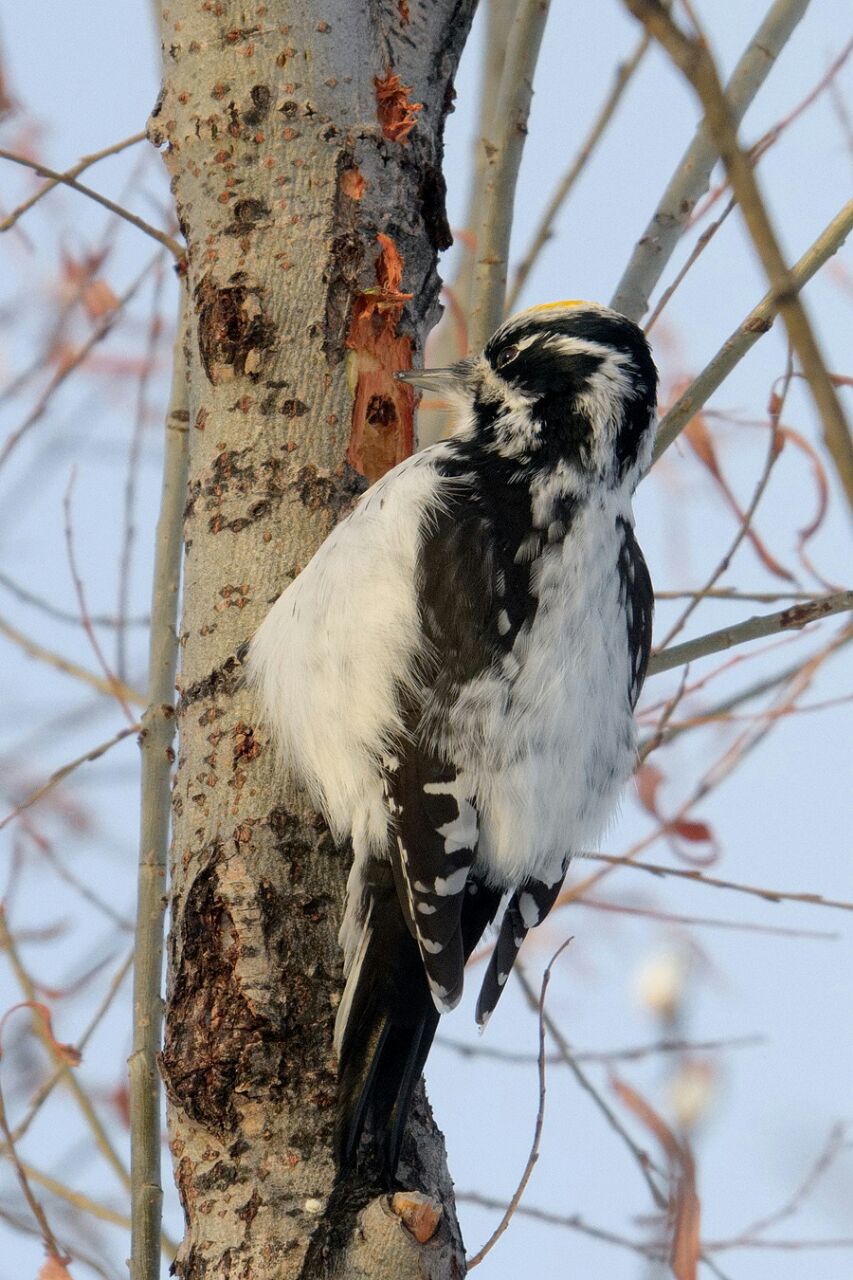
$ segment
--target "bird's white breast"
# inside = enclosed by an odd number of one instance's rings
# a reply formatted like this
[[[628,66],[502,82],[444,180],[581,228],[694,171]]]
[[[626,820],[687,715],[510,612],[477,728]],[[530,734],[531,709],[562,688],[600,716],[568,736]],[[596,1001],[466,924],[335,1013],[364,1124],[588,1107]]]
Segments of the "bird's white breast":
[[[635,761],[635,729],[629,700],[630,656],[617,562],[620,538],[615,520],[627,511],[617,495],[609,494],[580,509],[564,543],[546,549],[536,566],[537,609],[530,631],[519,636],[512,654],[517,666],[509,695],[500,676],[482,676],[467,688],[454,715],[460,742],[466,742],[466,773],[480,813],[480,839],[477,861],[496,883],[516,884],[527,875],[552,880],[566,855],[587,848],[600,837]]]

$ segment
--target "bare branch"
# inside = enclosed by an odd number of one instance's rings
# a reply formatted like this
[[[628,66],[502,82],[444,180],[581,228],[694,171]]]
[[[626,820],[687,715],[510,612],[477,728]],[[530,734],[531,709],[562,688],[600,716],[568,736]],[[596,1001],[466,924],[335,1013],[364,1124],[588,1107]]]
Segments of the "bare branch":
[[[103,339],[112,328],[123,309],[139,289],[149,273],[156,265],[160,257],[159,251],[141,271],[115,305],[100,321],[89,336],[72,357],[64,361],[55,372],[33,408],[20,426],[10,433],[0,451],[0,467],[4,464],[25,435],[43,415],[55,391],[87,358],[96,344]]]
[[[38,609],[50,617],[62,622],[80,626],[79,612],[73,612],[61,608],[45,598],[31,591],[4,573],[0,572],[0,585],[22,602]],[[114,628],[121,626],[148,626],[150,619],[146,616],[120,619],[111,615],[91,615],[90,620],[93,625]]]
[[[648,918],[663,923],[671,923],[693,927],[749,933],[801,940],[837,941],[840,936],[838,932],[772,925],[755,922],[671,912],[655,907],[644,907],[631,903],[621,903],[588,897],[572,898],[573,905],[600,911]]]
[[[12,228],[22,215],[28,211],[58,184],[77,178],[85,170],[99,161],[116,154],[146,139],[145,130],[138,133],[82,158],[78,163],[67,170],[60,176],[48,180],[44,186],[25,201],[0,222],[0,234]]]
[[[758,186],[752,163],[740,146],[737,135],[737,121],[733,119],[715,65],[702,35],[692,39],[677,26],[659,0],[624,0],[630,10],[667,51],[693,87],[705,110],[705,125],[722,160],[754,246],[769,280],[771,297],[783,320],[790,340],[808,382],[822,422],[824,439],[850,503],[853,508],[853,442],[836,390],[826,368],[790,270],[784,258]]]
[[[106,681],[112,693],[117,700],[130,724],[136,727],[135,718],[122,692],[123,683],[110,668],[103,653],[89,615],[83,582],[77,566],[74,543],[71,507],[72,491],[77,472],[73,468],[63,500],[64,522],[64,529],[69,566],[79,605],[81,622],[96,657],[101,666]]]
[[[704,584],[690,601],[665,636],[658,647],[664,650],[681,631],[692,614],[730,566],[733,558],[744,539],[752,533],[752,522],[759,503],[768,485],[772,471],[781,454],[783,442],[779,429],[781,415],[793,376],[792,352],[789,345],[786,368],[780,393],[773,398],[771,416],[771,434],[765,463],[751,500],[742,517],[734,538]]]
[[[48,1053],[63,1081],[71,1092],[94,1138],[96,1145],[125,1187],[130,1188],[130,1177],[90,1099],[47,1029],[43,1019],[34,1009],[32,1022],[34,1032]],[[19,956],[6,920],[5,911],[0,906],[0,949],[7,954],[25,1000],[34,1005],[38,1004],[35,987]]]
[[[25,1200],[38,1225],[45,1248],[50,1258],[56,1260],[63,1268],[70,1259],[67,1253],[59,1245],[42,1206],[36,1198],[29,1184],[28,1172],[18,1156],[11,1131],[7,1120],[2,1090],[0,1090],[0,1130],[4,1136],[7,1156],[11,1161]]]
[[[788,630],[797,630],[819,619],[853,610],[853,591],[842,591],[813,599],[772,614],[755,616],[741,623],[715,631],[652,655],[648,669],[648,676],[656,675],[708,655],[721,652],[740,644]]]
[[[777,312],[772,293],[768,293],[733,332],[706,367],[679,398],[660,422],[655,446],[654,461],[668,448],[695,414],[699,411],[761,336],[770,329]],[[853,226],[853,199],[843,208],[791,270],[790,279],[792,290],[800,290],[839,249]]]
[[[146,700],[142,694],[119,681],[107,680],[103,677],[39,644],[19,631],[6,621],[0,617],[0,633],[33,658],[46,663],[101,692],[113,696],[117,687],[120,691],[126,702],[140,706],[146,706]]]
[[[611,306],[638,323],[648,308],[649,298],[686,226],[697,201],[708,190],[710,176],[719,154],[704,121],[680,162],[653,216],[639,240],[614,294]],[[733,121],[740,122],[808,6],[808,0],[776,0],[738,62],[726,88],[726,99]]]
[[[78,182],[68,174],[55,171],[22,155],[0,149],[0,159],[4,159],[30,169],[43,177],[51,179],[54,184],[63,184],[91,199],[137,228],[161,244],[179,261],[184,257],[184,247],[166,233],[153,226],[137,215],[90,188]]]
[[[481,215],[476,238],[468,337],[470,349],[479,350],[498,325],[503,315],[515,190],[527,129],[527,122],[532,95],[532,81],[549,6],[549,0],[524,0],[517,7],[508,40],[499,96],[490,136],[481,139],[486,157]]]
[[[552,235],[553,223],[611,120],[631,79],[641,62],[650,44],[650,38],[646,32],[641,38],[627,60],[618,66],[612,87],[572,163],[555,188],[541,217],[527,250],[517,268],[505,309],[507,313],[511,313],[532,269],[542,250]]]
[[[590,1096],[608,1124],[627,1147],[638,1167],[648,1188],[654,1203],[658,1208],[663,1208],[666,1202],[652,1176],[653,1165],[649,1155],[636,1144],[617,1116],[580,1066],[568,1043],[558,1025],[547,1013],[543,1013],[544,1025],[557,1046],[564,1062],[568,1066],[581,1088]],[[536,997],[522,965],[517,958],[513,970],[523,990],[528,1003],[532,1008],[536,1009]]]
[[[538,1039],[539,1043],[538,1058],[539,1100],[533,1140],[529,1156],[517,1188],[496,1229],[478,1252],[466,1261],[469,1271],[481,1262],[507,1228],[511,1219],[519,1205],[537,1160],[543,1127],[546,1092],[545,1063],[545,998],[553,966],[572,939],[568,938],[564,941],[551,958],[544,972],[538,1000],[532,993],[532,989],[526,988],[532,998],[534,1007],[538,1009]]]
[[[73,772],[83,764],[95,761],[120,742],[139,730],[140,725],[135,723],[123,729],[106,741],[54,771],[45,783],[40,786],[0,821],[0,830],[25,811],[40,800]]]
[[[754,1047],[764,1042],[762,1037],[753,1035],[702,1041],[678,1040],[662,1040],[650,1044],[603,1051],[573,1051],[574,1061],[601,1064],[616,1062],[637,1061],[662,1054],[705,1053],[748,1047]],[[439,1035],[434,1043],[465,1058],[483,1058],[502,1062],[511,1065],[529,1065],[539,1060],[535,1054],[498,1048],[483,1042],[473,1043]],[[562,1053],[546,1054],[546,1066],[568,1065]]]
[[[160,513],[157,527],[152,595],[148,683],[150,703],[142,719],[142,786],[133,1003],[134,1017],[133,1049],[129,1061],[131,1132],[132,1219],[131,1280],[155,1280],[159,1275],[162,1198],[160,1162],[161,1140],[159,1054],[162,1023],[162,961],[171,782],[172,743],[175,730],[173,702],[178,647],[177,615],[183,541],[183,513],[187,483],[188,391],[185,347],[188,329],[188,299],[182,290],[180,321],[175,343],[173,380],[167,417]]]
[[[596,1227],[588,1223],[579,1215],[563,1215],[533,1206],[520,1205],[517,1210],[519,1214],[547,1224],[572,1229],[604,1242],[633,1251],[645,1257],[656,1259],[662,1259],[666,1257],[667,1250],[662,1246],[642,1241],[636,1241],[605,1229]],[[474,1191],[456,1191],[456,1201],[469,1203],[483,1208],[499,1210],[505,1208],[502,1201]]]
[[[696,868],[678,868],[640,862],[634,859],[597,853],[584,854],[584,858],[605,863],[613,867],[624,866],[647,872],[658,877],[674,877],[689,880],[710,887],[730,890],[760,898],[773,903],[790,902],[827,907],[853,912],[853,902],[829,899],[817,893],[784,891],[761,886],[754,886],[712,877]]]
[[[132,950],[127,955],[114,976],[103,998],[75,1047],[81,1057],[85,1047],[110,1007],[132,965],[133,955]],[[24,1136],[41,1107],[62,1077],[62,1071],[58,1068],[38,1088],[30,1103],[27,1113],[18,1123],[13,1131],[13,1139],[17,1142]],[[6,1154],[0,1147],[0,1155]]]

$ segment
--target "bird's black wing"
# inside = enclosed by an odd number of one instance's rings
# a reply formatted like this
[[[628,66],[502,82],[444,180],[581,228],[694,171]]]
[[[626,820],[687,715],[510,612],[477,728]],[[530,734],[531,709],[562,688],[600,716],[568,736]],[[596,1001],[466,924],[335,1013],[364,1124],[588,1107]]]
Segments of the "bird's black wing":
[[[630,668],[629,677],[629,694],[632,708],[636,706],[644,681],[651,649],[654,603],[654,592],[646,562],[629,523],[620,517],[618,523],[622,537],[618,560],[620,584],[620,602],[625,612],[627,627]]]

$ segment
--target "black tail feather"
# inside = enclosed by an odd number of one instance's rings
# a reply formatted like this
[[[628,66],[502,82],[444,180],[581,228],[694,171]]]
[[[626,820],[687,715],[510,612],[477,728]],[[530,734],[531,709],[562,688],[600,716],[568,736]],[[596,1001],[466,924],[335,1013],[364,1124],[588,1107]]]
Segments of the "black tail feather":
[[[360,1140],[366,1127],[373,1136],[370,1164],[383,1185],[393,1185],[413,1095],[429,1053],[440,1017],[431,996],[419,949],[406,924],[397,896],[390,864],[372,859],[365,870],[364,896],[367,937],[349,976],[352,991],[344,1006],[346,1021],[340,1036],[338,1114],[335,1141],[338,1166],[341,1175],[358,1164]],[[494,915],[500,900],[500,893],[478,883],[475,893],[466,893],[461,920],[462,943],[466,960]]]
[[[355,983],[340,1043],[338,1116],[336,1134],[336,1155],[341,1172],[355,1164],[361,1134],[368,1122],[373,1136],[379,1176],[386,1182],[393,1180],[412,1096],[434,1037],[439,1017],[431,997],[416,942],[407,929],[394,887],[390,864],[376,861],[369,865],[369,882],[365,887],[367,940],[348,982]]]

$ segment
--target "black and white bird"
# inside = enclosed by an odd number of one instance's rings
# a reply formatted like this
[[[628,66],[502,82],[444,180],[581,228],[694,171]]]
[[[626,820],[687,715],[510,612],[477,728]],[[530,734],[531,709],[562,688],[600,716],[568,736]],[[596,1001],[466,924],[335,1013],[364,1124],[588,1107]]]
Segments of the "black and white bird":
[[[646,673],[654,594],[633,529],[632,494],[650,462],[656,422],[657,372],[643,333],[628,319],[596,303],[564,301],[528,309],[503,323],[480,354],[449,367],[401,374],[404,381],[439,394],[459,411],[456,433],[396,466],[370,489],[276,602],[251,644],[248,667],[284,764],[305,784],[339,840],[350,839],[353,859],[341,936],[347,981],[335,1024],[340,1071],[338,1158],[342,1169],[353,1163],[366,1125],[385,1176],[393,1180],[411,1099],[441,1016],[461,999],[464,964],[490,923],[500,918],[497,940],[480,991],[476,1015],[481,1027],[493,1011],[527,931],[544,919],[558,896],[572,853],[591,848],[602,834],[635,763],[634,708]]]

